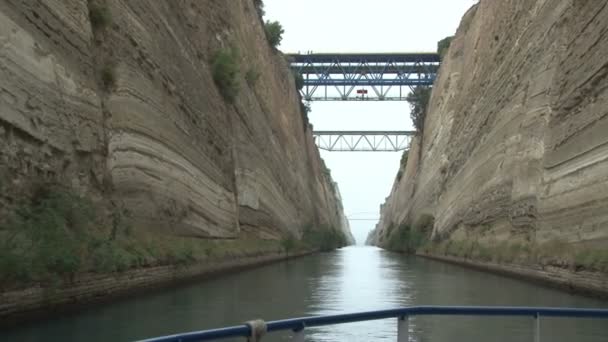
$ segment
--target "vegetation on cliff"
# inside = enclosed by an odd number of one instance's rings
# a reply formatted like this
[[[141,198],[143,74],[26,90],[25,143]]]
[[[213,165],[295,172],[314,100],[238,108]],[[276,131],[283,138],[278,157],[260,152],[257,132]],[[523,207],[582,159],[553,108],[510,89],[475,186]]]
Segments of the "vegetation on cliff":
[[[108,27],[112,22],[111,14],[108,8],[99,4],[91,4],[89,7],[89,16],[92,27],[94,31],[104,29]]]
[[[448,51],[454,36],[449,36],[437,42],[437,52],[439,55],[441,60],[443,60]]]
[[[234,103],[235,100],[240,88],[240,83],[238,78],[239,72],[238,51],[234,48],[227,49],[220,49],[214,56],[211,62],[213,79],[224,99],[229,103]]]
[[[304,228],[301,239],[297,239],[293,234],[286,234],[281,241],[281,245],[285,253],[289,254],[295,251],[311,251],[318,250],[324,252],[347,246],[348,244],[348,239],[343,233],[334,227],[322,226],[315,228],[308,226]]]
[[[535,243],[530,241],[520,242],[506,241],[496,242],[482,242],[474,240],[462,240],[446,239],[442,241],[430,243],[421,247],[420,252],[427,254],[442,255],[493,263],[532,265],[553,266],[572,269],[577,271],[581,270],[596,271],[608,273],[608,251],[600,248],[577,246],[558,240],[554,240],[542,243]]]
[[[399,170],[396,177],[398,182],[399,181],[400,181],[406,168],[409,155],[409,150],[405,150],[402,155],[401,159],[400,160],[400,165]]]
[[[284,32],[282,25],[277,21],[266,21],[264,27],[267,40],[271,47],[275,49],[279,46],[282,40],[282,36]]]
[[[258,15],[261,19],[265,14],[265,12],[263,0],[254,0],[254,5],[258,14]]]
[[[209,259],[220,259],[236,255],[256,255],[260,253],[279,250],[278,242],[253,239],[221,241],[172,236],[136,229],[130,224],[129,213],[118,205],[112,208],[109,214],[105,214],[105,209],[96,207],[89,199],[78,195],[68,189],[53,185],[40,185],[31,200],[21,203],[8,220],[0,225],[0,288],[9,288],[37,282],[46,286],[71,281],[76,275],[84,273],[106,273],[121,272],[132,268],[167,265],[182,266]]]
[[[414,126],[418,132],[423,132],[424,128],[424,123],[427,110],[430,99],[432,88],[424,86],[415,87],[407,96],[405,100],[409,103],[411,111],[410,115]]]
[[[434,221],[433,216],[427,215],[423,215],[415,224],[409,225],[404,223],[395,228],[394,224],[390,225],[387,231],[388,237],[387,236],[386,248],[393,251],[409,253],[414,253],[421,247],[427,244],[430,240],[430,236],[432,232]]]

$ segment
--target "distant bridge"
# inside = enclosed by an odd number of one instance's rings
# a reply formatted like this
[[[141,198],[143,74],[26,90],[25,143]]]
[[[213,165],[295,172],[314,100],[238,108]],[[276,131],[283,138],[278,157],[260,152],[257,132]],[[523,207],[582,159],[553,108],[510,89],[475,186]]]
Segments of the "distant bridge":
[[[435,53],[321,53],[319,54],[289,54],[290,65],[293,70],[301,75],[304,81],[304,86],[301,92],[304,99],[308,101],[404,101],[409,90],[403,87],[426,86],[431,86],[435,80],[440,64],[440,56]]]
[[[317,147],[322,150],[331,151],[370,152],[395,152],[407,150],[411,141],[411,137],[415,135],[416,131],[312,131]]]

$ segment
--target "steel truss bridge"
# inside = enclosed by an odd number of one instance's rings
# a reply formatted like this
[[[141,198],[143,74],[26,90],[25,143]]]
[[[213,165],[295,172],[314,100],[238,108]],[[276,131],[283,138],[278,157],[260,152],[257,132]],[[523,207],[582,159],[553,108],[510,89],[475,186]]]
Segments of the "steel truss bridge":
[[[317,148],[328,151],[375,152],[395,152],[408,150],[412,135],[415,135],[415,131],[314,131],[313,134]]]
[[[320,54],[289,54],[290,65],[293,70],[302,76],[305,85],[301,91],[303,98],[308,101],[404,101],[410,87],[419,86],[432,86],[440,65],[440,56],[435,53],[322,53]]]

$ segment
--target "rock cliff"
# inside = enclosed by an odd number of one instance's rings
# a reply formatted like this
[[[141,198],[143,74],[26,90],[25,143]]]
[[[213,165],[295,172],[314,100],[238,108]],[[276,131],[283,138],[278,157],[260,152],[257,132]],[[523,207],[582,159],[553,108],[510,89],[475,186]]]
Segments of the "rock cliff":
[[[128,213],[130,224],[140,230],[188,238],[279,240],[286,235],[301,236],[305,227],[324,227],[350,234],[343,215],[337,186],[326,173],[301,106],[292,75],[282,54],[269,46],[254,1],[193,0],[185,1],[111,0],[7,0],[0,3],[0,212],[5,219],[25,200],[33,196],[41,182],[58,184],[88,198],[110,218],[102,222],[112,221],[112,212]],[[214,82],[212,61],[217,52],[224,49],[237,51],[239,93],[232,104],[225,100]]]
[[[532,265],[549,264],[573,269],[586,268],[608,272],[608,259],[604,253],[608,236],[608,64],[608,1],[538,0],[495,1],[483,0],[466,13],[445,57],[433,90],[422,134],[412,143],[407,163],[381,210],[381,220],[368,239],[369,243],[388,246],[391,234],[402,227],[416,230],[420,220],[431,222],[430,239],[439,246],[422,248],[423,252],[452,255],[477,260],[490,260]]]

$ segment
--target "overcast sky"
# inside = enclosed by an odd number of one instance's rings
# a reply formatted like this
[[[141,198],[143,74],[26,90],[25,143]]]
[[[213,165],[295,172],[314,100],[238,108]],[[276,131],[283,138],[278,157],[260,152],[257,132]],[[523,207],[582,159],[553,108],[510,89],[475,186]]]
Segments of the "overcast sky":
[[[417,52],[436,51],[437,41],[454,34],[462,16],[477,0],[264,0],[267,20],[279,20],[285,29],[280,49],[286,53],[311,51],[316,52]],[[392,152],[320,152],[332,172],[333,179],[338,182],[346,214],[349,218],[374,219],[379,218],[379,206],[389,194],[399,166],[400,153]],[[316,130],[412,130],[407,102],[313,102],[310,120]],[[376,221],[351,221],[351,228],[358,243],[363,243],[367,233],[375,227]]]

